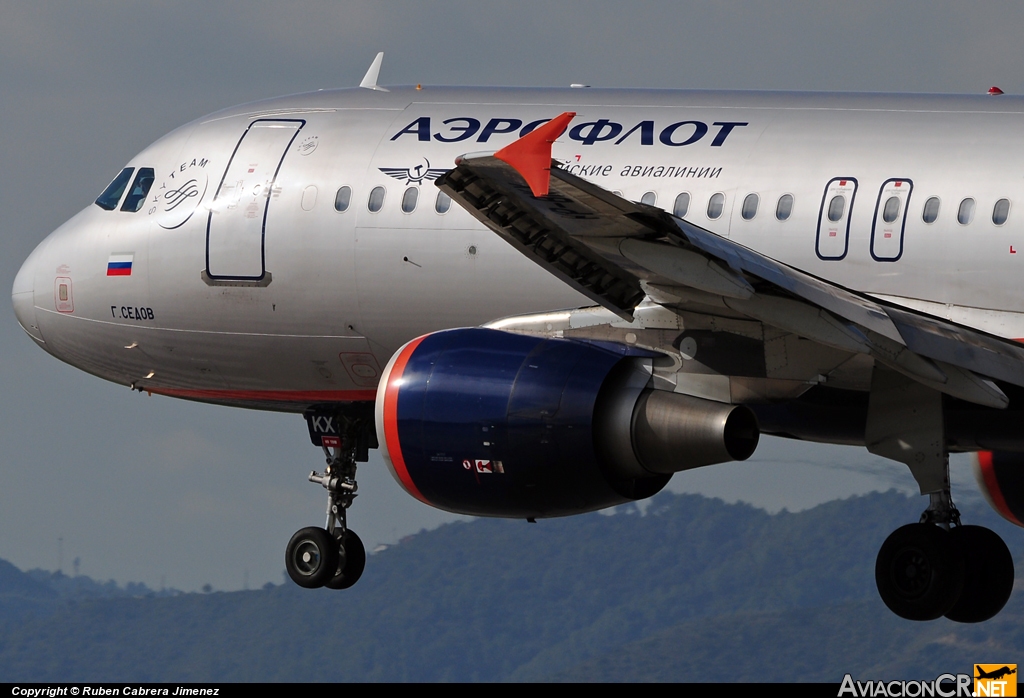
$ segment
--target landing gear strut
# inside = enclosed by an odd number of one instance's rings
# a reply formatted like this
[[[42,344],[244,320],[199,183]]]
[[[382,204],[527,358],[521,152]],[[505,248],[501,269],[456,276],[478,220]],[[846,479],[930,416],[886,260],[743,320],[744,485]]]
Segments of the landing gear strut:
[[[933,620],[943,616],[957,622],[971,623],[982,622],[996,615],[1009,599],[1014,579],[1013,561],[1007,546],[997,534],[984,527],[962,525],[959,513],[952,502],[942,416],[942,395],[897,373],[876,367],[872,380],[866,432],[868,451],[908,464],[922,492],[930,496],[930,503],[918,523],[904,526],[892,533],[882,545],[876,561],[875,576],[879,594],[888,608],[898,616],[911,620]]]
[[[357,495],[356,463],[366,461],[372,435],[372,422],[361,415],[353,416],[317,413],[308,413],[306,417],[314,443],[321,446],[326,457],[326,467],[322,475],[313,470],[308,477],[309,481],[322,485],[328,492],[327,518],[325,528],[307,527],[295,533],[287,546],[285,557],[286,570],[293,581],[300,586],[307,588],[327,587],[333,589],[346,589],[355,584],[364,570],[366,558],[364,547],[359,537],[347,527],[347,511]]]

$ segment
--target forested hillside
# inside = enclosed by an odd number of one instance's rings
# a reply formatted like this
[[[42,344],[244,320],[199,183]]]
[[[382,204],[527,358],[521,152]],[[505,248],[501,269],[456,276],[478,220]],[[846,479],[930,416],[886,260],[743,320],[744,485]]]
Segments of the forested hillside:
[[[970,671],[973,662],[1015,662],[1024,648],[1024,604],[1016,593],[1002,616],[979,626],[901,621],[887,612],[874,591],[873,570],[876,549],[893,528],[916,519],[926,500],[889,492],[829,503],[804,512],[775,514],[693,495],[659,494],[642,513],[631,505],[613,513],[537,522],[475,520],[421,533],[369,558],[365,576],[354,589],[306,591],[289,584],[257,591],[158,596],[138,587],[107,597],[55,590],[44,575],[27,575],[0,563],[0,675],[9,681],[107,680],[112,681],[424,681],[589,680],[612,681],[839,681],[846,671],[863,678],[933,678],[941,672]],[[978,505],[963,512],[969,521],[998,528],[1019,561],[1024,535]]]

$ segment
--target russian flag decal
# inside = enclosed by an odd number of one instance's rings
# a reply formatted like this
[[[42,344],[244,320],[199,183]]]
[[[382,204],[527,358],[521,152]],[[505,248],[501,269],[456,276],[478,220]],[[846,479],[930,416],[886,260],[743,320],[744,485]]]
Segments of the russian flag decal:
[[[110,255],[107,268],[107,276],[130,276],[132,271],[132,267],[134,255],[132,252],[127,254],[114,254]]]

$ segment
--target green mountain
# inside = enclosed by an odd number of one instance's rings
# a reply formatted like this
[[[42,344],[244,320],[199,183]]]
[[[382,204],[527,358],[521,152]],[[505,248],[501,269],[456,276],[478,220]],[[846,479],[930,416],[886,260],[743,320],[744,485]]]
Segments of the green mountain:
[[[913,623],[894,618],[878,600],[873,581],[874,556],[883,539],[898,526],[917,519],[925,500],[888,492],[833,502],[802,512],[771,515],[753,507],[690,495],[660,494],[642,512],[632,504],[613,512],[536,523],[481,519],[424,532],[371,557],[361,583],[349,591],[308,591],[289,585],[249,592],[100,598],[65,593],[39,603],[48,586],[34,578],[35,588],[0,565],[0,675],[9,681],[532,681],[536,680],[663,681],[839,681],[847,671],[857,678],[933,678],[943,672],[970,671],[973,662],[1013,662],[1024,647],[1024,603],[1016,594],[1003,614],[987,624]],[[965,510],[967,520],[999,529],[1019,560],[1024,534],[999,520],[980,503]]]

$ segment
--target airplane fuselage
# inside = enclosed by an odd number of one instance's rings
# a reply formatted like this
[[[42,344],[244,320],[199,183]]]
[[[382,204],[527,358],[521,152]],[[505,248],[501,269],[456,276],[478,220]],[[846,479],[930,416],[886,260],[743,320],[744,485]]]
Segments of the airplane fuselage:
[[[348,588],[362,576],[366,551],[346,519],[357,491],[356,470],[375,446],[399,483],[420,501],[454,512],[531,519],[582,513],[654,495],[679,471],[750,457],[762,432],[833,443],[862,444],[872,453],[907,464],[929,504],[919,523],[900,527],[881,545],[875,579],[885,605],[905,619],[980,622],[998,614],[1013,589],[1013,559],[1000,537],[985,527],[962,525],[949,487],[948,452],[977,450],[982,489],[1005,519],[1024,526],[1024,496],[1020,484],[1024,349],[1012,339],[1024,338],[1024,284],[1020,271],[1024,100],[1017,98],[558,89],[376,88],[379,54],[360,89],[316,92],[250,104],[204,117],[169,134],[133,158],[97,199],[39,245],[18,273],[11,295],[20,324],[46,351],[74,366],[141,391],[252,408],[305,413],[311,441],[327,454],[327,468],[308,476],[329,494],[326,526],[299,529],[285,548],[286,571],[302,587]]]
[[[39,245],[15,281],[14,300],[21,324],[50,354],[108,380],[158,393],[227,404],[295,411],[316,403],[372,400],[382,369],[397,349],[413,337],[444,328],[477,325],[498,317],[592,304],[485,229],[456,204],[440,213],[433,178],[466,152],[497,150],[564,110],[578,113],[552,151],[564,168],[628,199],[653,203],[724,237],[825,279],[1004,337],[1024,337],[1024,251],[1023,201],[1024,101],[1018,98],[562,89],[417,88],[324,91],[276,99],[218,112],[172,132],[131,159],[126,191],[109,210],[91,204]],[[153,168],[153,182],[143,201],[126,206],[141,168]]]

